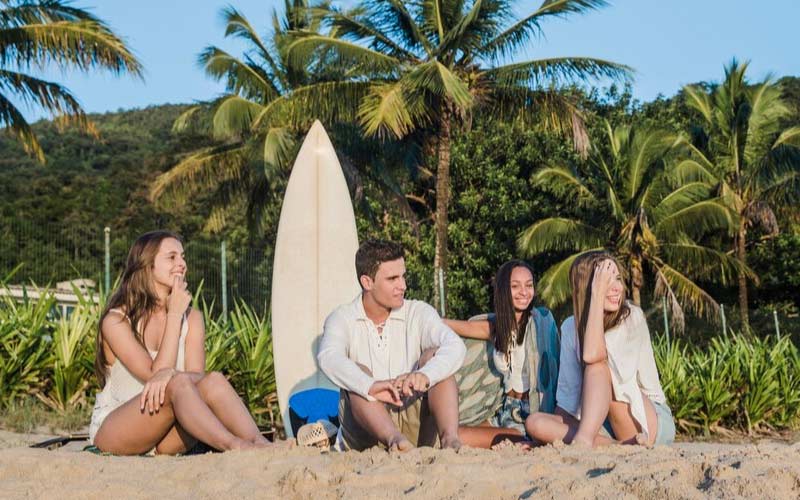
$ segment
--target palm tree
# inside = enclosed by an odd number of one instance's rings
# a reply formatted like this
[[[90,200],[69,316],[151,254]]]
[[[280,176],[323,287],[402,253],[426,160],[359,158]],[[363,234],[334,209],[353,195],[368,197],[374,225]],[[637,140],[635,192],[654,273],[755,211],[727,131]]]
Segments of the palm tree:
[[[539,290],[542,298],[553,308],[570,297],[568,274],[573,261],[587,251],[608,248],[621,259],[629,273],[627,280],[633,302],[641,305],[641,293],[651,275],[654,297],[666,297],[675,325],[682,329],[685,309],[714,318],[718,309],[716,301],[696,283],[697,279],[727,283],[740,267],[736,259],[701,243],[702,236],[721,230],[732,231],[736,218],[719,199],[712,198],[710,185],[701,181],[680,184],[671,174],[668,164],[670,156],[681,138],[659,130],[637,130],[628,126],[613,128],[606,122],[606,145],[592,155],[589,163],[573,168],[558,166],[543,168],[534,175],[534,183],[577,208],[575,217],[553,217],[537,221],[519,235],[518,244],[521,251],[530,256],[548,252],[571,251],[570,255],[548,269],[541,278]]]
[[[777,234],[778,226],[772,208],[777,203],[794,203],[800,195],[800,127],[782,128],[782,121],[791,114],[781,95],[781,88],[769,78],[755,85],[749,85],[745,77],[748,64],[734,60],[725,69],[725,81],[711,90],[694,84],[683,88],[687,104],[701,115],[703,123],[693,144],[688,142],[689,154],[679,167],[680,176],[686,180],[698,180],[713,184],[719,197],[738,217],[738,224],[733,239],[733,252],[743,265],[738,275],[739,303],[743,328],[749,330],[749,317],[746,264],[748,228],[760,225],[768,237]]]
[[[314,117],[293,123],[283,120],[281,108],[295,93],[312,92],[320,83],[341,78],[339,71],[326,60],[326,54],[319,52],[303,60],[288,60],[285,49],[287,33],[299,30],[316,32],[321,26],[306,10],[310,4],[305,0],[285,0],[285,10],[282,18],[273,10],[271,39],[265,41],[242,13],[230,6],[223,8],[221,14],[225,24],[225,36],[244,40],[249,46],[240,58],[214,46],[206,47],[199,55],[198,62],[212,79],[225,82],[226,90],[224,94],[210,102],[192,106],[176,120],[173,130],[179,132],[190,130],[206,134],[217,141],[216,145],[193,152],[158,178],[151,187],[150,197],[162,205],[184,205],[195,192],[211,192],[210,204],[212,208],[204,229],[213,232],[222,230],[230,216],[245,209],[251,221],[259,222],[258,217],[271,198],[275,177],[287,168],[296,146],[296,134],[307,127]]]
[[[450,160],[451,142],[455,126],[468,123],[479,108],[499,118],[530,126],[544,126],[573,134],[578,147],[585,152],[588,143],[580,111],[572,100],[558,90],[564,85],[599,78],[625,79],[631,73],[628,67],[602,60],[580,57],[552,58],[505,64],[501,63],[530,40],[543,36],[541,24],[548,19],[583,13],[605,6],[605,0],[547,0],[531,14],[521,19],[515,19],[511,0],[422,0],[411,2],[396,0],[363,0],[353,11],[341,12],[331,9],[314,9],[313,14],[325,17],[338,36],[298,31],[289,46],[290,57],[302,59],[322,49],[332,50],[351,71],[337,86],[331,86],[327,92],[304,97],[305,107],[309,111],[331,108],[356,114],[366,136],[402,138],[418,133],[429,157],[435,159],[435,246],[435,301],[439,301],[439,271],[447,268],[447,231],[450,194]]]
[[[0,0],[0,88],[0,125],[4,126],[20,140],[26,152],[44,162],[44,153],[30,125],[11,99],[40,108],[66,124],[76,124],[85,131],[95,132],[74,95],[62,85],[27,74],[32,67],[41,68],[52,64],[63,70],[74,68],[84,72],[98,67],[119,74],[126,72],[141,78],[142,67],[125,44],[106,24],[85,10],[74,7],[61,0]]]

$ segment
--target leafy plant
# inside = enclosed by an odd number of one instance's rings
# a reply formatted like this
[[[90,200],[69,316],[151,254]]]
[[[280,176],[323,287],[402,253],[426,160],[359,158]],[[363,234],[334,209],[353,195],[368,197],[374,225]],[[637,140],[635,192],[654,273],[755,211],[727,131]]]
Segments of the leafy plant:
[[[91,297],[82,293],[77,287],[73,287],[73,291],[78,298],[78,306],[67,315],[59,317],[55,324],[52,341],[45,344],[50,354],[49,363],[50,384],[44,393],[37,393],[37,397],[50,407],[60,413],[67,412],[70,408],[88,406],[88,391],[92,386],[96,386],[93,370],[94,351],[96,347],[93,341],[99,324],[101,306],[93,302]]]
[[[0,389],[0,402],[8,403],[25,394],[35,394],[45,381],[48,357],[48,353],[44,340],[52,334],[52,325],[48,317],[56,299],[51,295],[45,295],[36,300],[30,299],[26,292],[22,301],[18,302],[7,293],[0,298]]]

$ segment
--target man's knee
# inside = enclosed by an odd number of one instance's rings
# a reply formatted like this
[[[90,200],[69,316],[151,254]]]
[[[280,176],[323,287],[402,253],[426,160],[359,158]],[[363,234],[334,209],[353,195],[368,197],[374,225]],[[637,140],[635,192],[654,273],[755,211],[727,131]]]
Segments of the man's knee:
[[[431,348],[422,352],[422,353],[418,362],[418,368],[421,368],[434,357],[438,349],[439,348]]]

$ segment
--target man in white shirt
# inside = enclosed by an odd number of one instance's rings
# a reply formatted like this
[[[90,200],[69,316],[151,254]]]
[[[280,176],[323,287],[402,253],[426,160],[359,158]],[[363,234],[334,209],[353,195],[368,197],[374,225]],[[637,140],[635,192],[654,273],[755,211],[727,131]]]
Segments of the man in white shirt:
[[[404,299],[406,288],[403,249],[398,243],[372,240],[362,244],[356,254],[356,268],[362,291],[353,302],[338,307],[326,319],[318,356],[321,369],[341,389],[339,411],[340,428],[337,440],[340,448],[361,450],[380,444],[391,450],[405,451],[417,446],[433,446],[438,438],[442,448],[458,448],[462,445],[458,435],[458,390],[453,374],[461,367],[465,354],[465,346],[459,337],[444,324],[434,308],[424,302]]]

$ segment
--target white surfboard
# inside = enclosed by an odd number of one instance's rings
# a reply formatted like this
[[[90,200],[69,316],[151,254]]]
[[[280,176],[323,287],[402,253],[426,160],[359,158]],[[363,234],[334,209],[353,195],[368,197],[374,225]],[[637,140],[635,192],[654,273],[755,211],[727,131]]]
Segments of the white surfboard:
[[[354,258],[358,243],[353,207],[343,173],[332,144],[321,123],[315,120],[302,145],[291,172],[282,207],[275,248],[272,283],[271,306],[273,355],[279,404],[287,436],[292,435],[288,409],[288,398],[300,390],[319,387],[336,388],[318,367],[316,356],[325,318],[338,305],[352,301],[360,290],[356,275]]]

